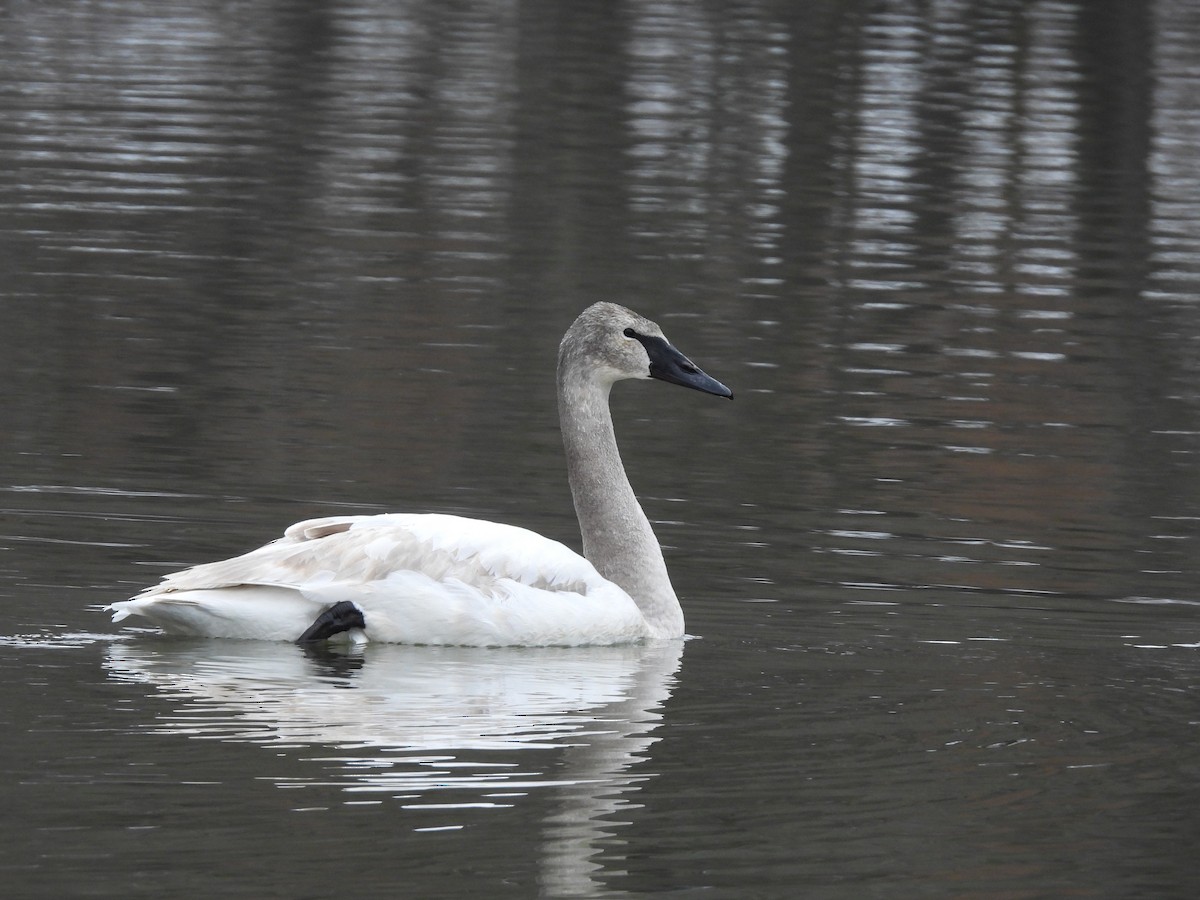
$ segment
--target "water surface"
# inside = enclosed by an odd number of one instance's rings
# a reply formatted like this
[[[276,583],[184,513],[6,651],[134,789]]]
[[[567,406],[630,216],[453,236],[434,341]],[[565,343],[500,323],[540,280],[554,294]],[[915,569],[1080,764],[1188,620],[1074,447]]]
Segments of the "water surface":
[[[0,687],[4,724],[0,870],[14,897],[109,896],[587,896],[1195,896],[1200,659],[1200,243],[1198,17],[1186,2],[618,4],[332,2],[293,6],[118,2],[69,10],[12,5],[0,30],[0,348],[7,378],[0,405]],[[679,346],[738,395],[732,404],[654,384],[620,385],[612,398],[626,465],[663,543],[694,639],[668,647],[471,650],[374,646],[350,655],[252,643],[175,641],[111,626],[99,609],[175,568],[246,550],[311,514],[397,510],[455,512],[512,522],[577,543],[554,414],[553,357],[559,336],[584,304],[614,298],[659,321]]]

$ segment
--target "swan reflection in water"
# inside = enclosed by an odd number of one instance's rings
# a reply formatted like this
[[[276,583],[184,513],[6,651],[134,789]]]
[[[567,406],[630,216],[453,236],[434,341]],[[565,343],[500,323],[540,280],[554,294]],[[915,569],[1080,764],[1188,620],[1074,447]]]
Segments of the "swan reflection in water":
[[[150,726],[157,733],[261,744],[320,764],[323,773],[315,779],[271,778],[279,787],[336,787],[359,799],[391,798],[415,810],[510,806],[523,794],[552,789],[558,802],[544,824],[543,876],[566,892],[588,886],[600,867],[598,841],[613,837],[601,818],[629,804],[628,795],[650,774],[644,764],[681,661],[683,641],[580,648],[497,648],[421,647],[373,644],[355,651],[314,650],[281,643],[141,640],[111,644],[104,665],[115,680],[149,685],[175,703]],[[524,751],[556,750],[553,759]]]

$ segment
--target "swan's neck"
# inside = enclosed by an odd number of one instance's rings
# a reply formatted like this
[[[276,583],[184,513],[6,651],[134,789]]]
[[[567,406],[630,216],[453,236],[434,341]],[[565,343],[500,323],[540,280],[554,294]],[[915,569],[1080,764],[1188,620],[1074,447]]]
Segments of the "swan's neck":
[[[660,546],[628,480],[617,447],[608,401],[609,385],[568,370],[559,372],[558,401],[571,490],[582,536],[584,555],[604,577],[623,588],[636,602],[656,637],[677,637],[683,635],[683,614],[667,573]]]

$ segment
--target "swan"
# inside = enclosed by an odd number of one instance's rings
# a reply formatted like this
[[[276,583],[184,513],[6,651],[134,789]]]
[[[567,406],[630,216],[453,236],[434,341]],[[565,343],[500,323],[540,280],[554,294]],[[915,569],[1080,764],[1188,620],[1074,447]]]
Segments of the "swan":
[[[240,556],[175,572],[132,598],[105,606],[116,623],[136,616],[170,633],[193,636],[312,642],[330,638],[412,644],[487,646],[601,645],[683,637],[685,621],[653,530],[631,487],[618,452],[608,400],[613,383],[627,379],[655,379],[732,399],[730,389],[698,368],[668,341],[658,325],[619,305],[602,301],[586,308],[569,328],[559,346],[557,368],[558,408],[572,496],[582,536],[582,556],[558,542],[516,526],[444,514],[345,515],[311,519],[291,525],[280,538]]]

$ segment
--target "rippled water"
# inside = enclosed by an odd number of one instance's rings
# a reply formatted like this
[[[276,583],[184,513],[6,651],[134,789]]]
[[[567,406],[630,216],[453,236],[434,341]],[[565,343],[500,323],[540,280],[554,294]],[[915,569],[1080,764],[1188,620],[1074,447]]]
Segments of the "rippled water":
[[[1200,800],[1200,550],[1200,191],[1199,16],[1189,3],[951,3],[932,4],[430,3],[11,5],[0,13],[0,349],[7,378],[0,400],[0,656],[3,721],[0,868],[11,896],[589,896],[1194,896]],[[245,550],[309,514],[400,509],[458,512],[522,524],[573,544],[576,539],[554,417],[553,356],[561,332],[585,303],[607,297],[645,312],[738,396],[732,405],[650,384],[619,387],[613,399],[626,464],[662,539],[694,640],[668,648],[473,650],[370,646],[352,655],[254,643],[177,641],[112,627],[98,609],[177,567]]]

